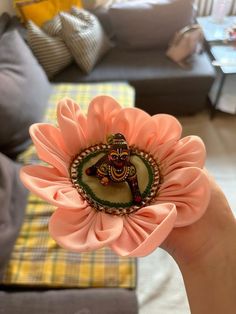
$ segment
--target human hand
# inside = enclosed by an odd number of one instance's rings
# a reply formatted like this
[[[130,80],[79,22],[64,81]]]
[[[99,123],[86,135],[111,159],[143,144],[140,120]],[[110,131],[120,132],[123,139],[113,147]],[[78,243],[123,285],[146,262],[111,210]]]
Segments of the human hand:
[[[207,173],[210,182],[211,194],[209,205],[204,215],[195,223],[189,226],[174,229],[162,245],[162,248],[168,252],[176,261],[181,266],[188,264],[193,264],[198,263],[208,258],[212,254],[217,256],[220,250],[228,245],[233,241],[235,242],[236,234],[236,221],[224,194],[213,178]]]
[[[236,303],[235,293],[236,289],[236,225],[236,221],[224,194],[211,176],[207,174],[209,178],[211,191],[211,195],[208,207],[204,215],[198,221],[191,225],[186,227],[173,229],[165,241],[162,246],[176,261],[182,274],[189,302],[190,308],[192,314],[210,314],[208,313],[220,314],[224,313],[231,314],[235,313]]]

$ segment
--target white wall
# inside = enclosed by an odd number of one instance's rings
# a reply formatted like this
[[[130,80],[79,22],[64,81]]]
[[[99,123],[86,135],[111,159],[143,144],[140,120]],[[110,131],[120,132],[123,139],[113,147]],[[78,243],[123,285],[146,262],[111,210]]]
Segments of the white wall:
[[[0,14],[4,12],[8,12],[9,14],[14,15],[15,13],[12,2],[11,0],[0,0]]]

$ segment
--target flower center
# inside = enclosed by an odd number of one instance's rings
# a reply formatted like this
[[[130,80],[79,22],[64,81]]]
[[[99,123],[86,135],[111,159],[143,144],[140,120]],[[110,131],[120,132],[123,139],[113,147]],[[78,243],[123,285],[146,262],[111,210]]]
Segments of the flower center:
[[[161,181],[159,166],[151,155],[134,147],[130,147],[130,164],[122,162],[122,158],[119,158],[119,163],[117,160],[112,164],[105,162],[107,154],[111,146],[107,144],[98,144],[90,147],[81,152],[72,162],[70,170],[71,181],[78,192],[96,211],[101,211],[110,214],[122,216],[136,212],[141,208],[150,204],[157,194]],[[140,193],[141,201],[136,202],[135,193],[135,187]],[[130,182],[135,176],[137,183],[135,181],[131,186]],[[99,165],[95,170],[94,164]],[[123,156],[124,161],[127,157]],[[114,159],[118,159],[114,155]]]

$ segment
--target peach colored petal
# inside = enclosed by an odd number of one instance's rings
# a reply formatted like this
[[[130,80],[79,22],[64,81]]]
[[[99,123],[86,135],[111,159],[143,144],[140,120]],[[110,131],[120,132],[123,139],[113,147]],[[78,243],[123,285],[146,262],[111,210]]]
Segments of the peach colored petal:
[[[33,141],[39,158],[44,161],[48,163],[56,168],[64,175],[68,175],[68,169],[70,162],[70,157],[62,137],[61,131],[57,128],[49,124],[39,123],[33,124],[30,128],[30,134]]]
[[[157,145],[155,141],[149,146],[150,152],[151,154],[157,162],[161,165],[163,160],[169,156],[173,150],[173,146],[179,141],[171,140],[167,142],[159,145]]]
[[[115,118],[113,122],[112,127],[111,129],[112,133],[122,133],[125,137],[129,145],[136,145],[136,144],[140,139],[141,138],[136,136],[139,134],[139,129],[143,126],[145,122],[150,120],[151,116],[142,110],[137,108],[125,108],[120,111]]]
[[[86,142],[87,134],[87,119],[81,111],[80,106],[73,101],[73,100],[68,98],[64,98],[58,103],[57,112],[57,118],[60,130],[66,146],[71,156],[76,156],[79,152],[87,147],[87,140]]]
[[[173,116],[166,114],[157,114],[153,116],[152,115],[152,120],[155,122],[157,135],[158,141],[160,143],[164,143],[171,140],[179,140],[181,136],[182,132],[182,127],[179,121]]]
[[[121,217],[108,215],[101,212],[97,212],[89,206],[81,210],[77,211],[66,210],[59,208],[56,210],[50,219],[49,224],[49,231],[51,235],[59,245],[71,251],[78,252],[84,252],[98,249],[113,242],[118,238],[122,231],[123,225],[123,221]]]
[[[175,227],[180,227],[188,225],[198,220],[204,213],[206,209],[209,202],[210,196],[210,192],[209,183],[208,179],[206,175],[201,169],[193,167],[189,167],[176,170],[164,177],[164,181],[161,185],[156,199],[157,203],[170,202],[176,204],[177,214],[177,218],[175,223]]]
[[[65,208],[71,208],[75,209],[87,207],[87,202],[83,200],[79,194],[73,186],[69,178],[65,177],[62,177],[58,170],[54,168],[51,168],[39,165],[32,165],[28,166],[24,166],[21,170],[20,175],[22,181],[27,188],[32,192],[48,202],[53,205],[58,206]]]
[[[172,146],[172,150],[170,151],[168,156],[165,157],[165,159],[160,161],[161,163],[162,175],[166,175],[174,170],[187,167],[196,167],[203,168],[206,156],[206,152],[204,144],[200,138],[196,136],[187,136],[177,142]]]
[[[159,145],[157,138],[156,126],[153,120],[151,119],[147,120],[149,121],[145,121],[145,122],[137,133],[137,135],[136,135],[139,140],[135,143],[135,146],[142,150],[147,152],[149,153],[153,153],[153,150],[151,150],[151,147],[155,147]]]
[[[172,140],[176,141],[180,138],[182,130],[181,124],[179,122],[176,118],[170,115],[164,114],[159,114],[152,116],[150,120],[147,120],[145,124],[141,127],[137,135],[140,140],[137,144],[139,148],[151,153],[155,147],[162,144]]]
[[[87,119],[88,127],[88,146],[101,143],[106,143],[107,135],[111,133],[111,129],[112,123],[115,117],[121,109],[121,108],[117,101],[113,98],[109,96],[98,96],[93,99],[90,104],[88,110],[88,115]]]
[[[175,220],[177,215],[175,205],[173,204],[161,204],[157,205],[153,205],[140,209],[136,213],[131,215],[124,219],[124,227],[122,232],[119,238],[113,242],[110,246],[116,253],[122,256],[130,256],[137,257],[144,256],[151,253],[154,250],[164,241],[173,228]]]

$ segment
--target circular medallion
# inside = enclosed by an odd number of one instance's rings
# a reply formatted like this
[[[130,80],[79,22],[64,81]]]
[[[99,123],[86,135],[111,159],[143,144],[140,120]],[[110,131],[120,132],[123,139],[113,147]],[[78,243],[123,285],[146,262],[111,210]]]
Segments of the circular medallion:
[[[106,155],[110,147],[108,144],[101,144],[89,147],[80,153],[73,161],[70,168],[71,181],[78,192],[95,210],[104,212],[108,214],[119,215],[119,216],[131,214],[139,210],[139,209],[152,203],[152,200],[156,197],[161,181],[161,176],[158,164],[151,155],[134,147],[130,147],[130,160],[136,169],[138,183],[142,198],[141,204],[134,204],[129,185],[125,180],[127,176],[136,170],[123,168],[122,171],[117,171],[108,167],[101,170],[111,172],[111,176],[116,177],[116,182],[112,182],[108,185],[105,186],[101,184],[97,177],[87,175],[86,170],[97,162]]]

